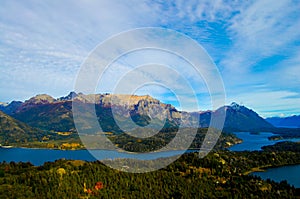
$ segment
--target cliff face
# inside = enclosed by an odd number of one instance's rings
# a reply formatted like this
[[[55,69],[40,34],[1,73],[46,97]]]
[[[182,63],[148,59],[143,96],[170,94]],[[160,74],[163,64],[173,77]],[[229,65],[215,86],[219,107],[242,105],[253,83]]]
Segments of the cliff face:
[[[69,95],[57,99],[45,94],[35,96],[24,102],[6,104],[1,106],[2,110],[16,119],[28,124],[28,125],[48,130],[61,131],[74,131],[75,129],[72,111],[72,101],[76,102],[80,104],[88,104],[95,106],[97,115],[104,130],[115,130],[119,131],[121,130],[115,127],[117,126],[114,120],[118,119],[125,121],[130,117],[137,125],[146,126],[150,123],[161,127],[162,123],[167,122],[167,126],[171,127],[179,125],[181,116],[182,114],[172,105],[163,103],[156,99],[148,95],[143,96],[127,95],[101,94],[95,94],[85,95],[81,93],[77,94],[72,91]],[[89,115],[89,112],[84,112],[83,114]]]
[[[151,123],[151,128],[160,128],[165,125],[167,127],[175,127],[179,125],[182,120],[181,119],[182,113],[180,112],[172,105],[163,103],[156,99],[148,95],[143,96],[129,95],[97,94],[95,95],[79,95],[73,99],[75,102],[84,103],[93,103],[95,104],[97,116],[99,117],[100,124],[104,130],[111,131],[121,131],[116,126],[115,120],[119,120],[117,122],[127,127],[126,129],[132,129],[126,122],[130,117],[136,125],[145,127]],[[112,128],[105,128],[108,126],[112,126]]]
[[[147,116],[154,119],[154,118],[162,120],[167,119],[180,119],[181,114],[173,105],[163,103],[156,99],[148,95],[142,96],[131,95],[109,94],[102,94],[88,95],[78,94],[73,100],[78,102],[87,103],[94,103],[99,106],[105,108],[112,108],[113,112],[122,115],[123,117],[127,117],[136,115],[140,115]]]

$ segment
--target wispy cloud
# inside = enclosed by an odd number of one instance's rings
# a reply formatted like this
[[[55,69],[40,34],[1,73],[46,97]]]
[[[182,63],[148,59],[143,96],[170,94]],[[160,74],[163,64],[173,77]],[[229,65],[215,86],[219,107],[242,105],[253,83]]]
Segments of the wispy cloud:
[[[291,114],[300,112],[299,96],[300,50],[300,5],[299,1],[285,0],[275,2],[270,0],[254,1],[227,1],[223,0],[187,1],[182,0],[168,1],[158,0],[154,1],[146,0],[139,1],[135,0],[124,1],[120,0],[104,1],[67,0],[63,2],[57,1],[34,1],[2,0],[0,10],[0,67],[1,101],[10,101],[14,99],[23,100],[39,93],[48,93],[56,97],[63,95],[73,89],[73,85],[81,64],[93,49],[101,42],[115,34],[129,29],[149,26],[170,28],[182,32],[203,45],[219,68],[223,78],[229,103],[232,101],[243,102],[264,115],[274,115],[282,113]],[[204,83],[179,59],[164,55],[173,69],[179,69],[186,78],[194,82],[199,99],[205,101],[203,109],[210,108],[209,97]],[[136,56],[126,57],[108,71],[107,88],[113,85],[113,80],[132,68],[133,64],[150,63],[151,59],[162,60],[161,55],[153,53],[146,59],[141,59],[142,55],[137,53]],[[157,96],[166,99],[170,102],[174,102],[174,96],[168,95],[166,91],[157,89]],[[168,77],[172,83],[180,88],[176,78]]]
[[[53,1],[30,1],[25,2],[15,0],[11,1],[2,1],[0,9],[0,38],[1,77],[0,84],[6,86],[2,88],[1,100],[8,101],[15,99],[23,100],[29,97],[36,92],[47,92],[55,96],[62,95],[73,89],[73,83],[81,63],[82,63],[89,52],[105,39],[112,35],[131,28],[139,27],[142,22],[147,26],[151,26],[155,18],[151,17],[153,11],[152,7],[141,1],[137,2],[121,1],[68,1],[63,2]],[[130,5],[134,3],[135,6]]]
[[[299,48],[296,44],[300,37],[300,33],[298,27],[300,24],[300,16],[299,12],[300,4],[294,1],[286,0],[275,3],[272,1],[264,0],[266,1],[258,1],[241,8],[240,13],[236,15],[230,20],[230,24],[227,29],[234,42],[231,48],[222,63],[223,67],[230,70],[237,71],[244,71],[248,72],[256,63],[265,58],[273,55],[280,54],[284,55],[289,54]]]
[[[285,115],[292,115],[300,112],[299,104],[294,102],[300,99],[299,98],[299,94],[295,92],[281,91],[273,91],[261,89],[259,90],[254,91],[256,92],[241,93],[236,95],[232,98],[229,97],[227,102],[229,103],[237,99],[240,101],[237,101],[237,102],[245,105],[257,111],[264,117],[269,117],[275,115],[280,115],[281,113],[285,113]]]

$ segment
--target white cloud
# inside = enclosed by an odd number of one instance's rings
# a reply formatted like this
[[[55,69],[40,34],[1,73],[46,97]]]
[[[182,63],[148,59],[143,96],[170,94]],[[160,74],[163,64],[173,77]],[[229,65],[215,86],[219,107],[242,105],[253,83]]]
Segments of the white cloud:
[[[275,2],[270,0],[254,1],[193,1],[178,0],[174,1],[152,1],[124,0],[101,1],[81,0],[77,1],[67,0],[63,2],[57,1],[34,1],[2,0],[0,10],[0,79],[1,89],[1,100],[8,101],[15,99],[23,100],[38,93],[47,93],[57,96],[66,94],[71,90],[81,63],[94,47],[109,37],[120,32],[133,28],[149,26],[165,27],[177,30],[190,36],[204,46],[217,62],[221,71],[229,97],[228,101],[234,100],[238,102],[243,101],[247,105],[257,107],[260,112],[267,115],[268,111],[277,110],[276,114],[285,109],[289,114],[289,107],[285,104],[296,104],[291,106],[295,111],[299,111],[299,83],[299,69],[300,15],[299,11],[300,5],[298,1],[283,0]],[[170,56],[164,57],[172,67],[179,70],[185,78],[193,82],[197,92],[204,100],[203,105],[209,108],[211,104],[206,94],[206,89],[202,79],[180,61]],[[162,61],[161,55],[153,53],[147,58],[135,56],[127,63],[118,63],[111,71],[108,77],[119,77],[130,69],[126,64],[140,64],[155,59]],[[284,57],[272,66],[259,65],[261,61],[276,55]],[[170,77],[166,72],[166,80],[178,85],[177,79]],[[184,51],[193,54],[187,46],[180,46]],[[114,82],[107,78],[106,86],[111,87]],[[162,91],[157,90],[158,95],[164,96]],[[262,71],[256,71],[256,67],[261,67]],[[127,46],[125,42],[119,45]],[[265,99],[271,99],[268,103]]]
[[[244,105],[253,109],[258,112],[261,116],[265,117],[269,117],[278,115],[284,113],[287,115],[289,115],[300,112],[299,101],[299,94],[295,92],[284,91],[274,91],[263,89],[256,89],[256,90],[242,93],[232,96],[228,96],[227,101],[228,104],[234,101],[238,103],[244,104]]]
[[[100,42],[113,34],[132,28],[139,27],[141,22],[145,25],[152,25],[158,16],[154,17],[155,8],[147,5],[146,2],[138,1],[67,1],[62,2],[58,1],[13,1],[2,1],[0,9],[0,46],[1,68],[0,81],[1,85],[6,85],[3,89],[1,100],[9,101],[15,99],[25,99],[29,97],[26,93],[32,94],[32,89],[35,92],[47,92],[54,95],[63,94],[61,91],[69,92],[72,88],[72,84],[76,75],[80,65],[91,50]],[[12,91],[21,89],[25,92]]]
[[[278,53],[284,53],[291,50],[291,45],[300,38],[300,33],[299,29],[300,21],[300,17],[299,12],[300,4],[294,1],[285,0],[276,2],[269,0],[264,0],[262,1],[257,1],[241,8],[239,14],[234,16],[230,21],[231,24],[228,29],[233,41],[232,47],[225,58],[222,62],[222,66],[230,72],[249,72],[254,65],[265,57],[268,57]]]
[[[279,69],[272,72],[271,73],[270,78],[270,82],[276,87],[285,89],[292,90],[299,93],[300,96],[300,47],[299,47],[297,51],[295,53],[291,54],[291,58],[285,60],[281,62],[276,67]]]

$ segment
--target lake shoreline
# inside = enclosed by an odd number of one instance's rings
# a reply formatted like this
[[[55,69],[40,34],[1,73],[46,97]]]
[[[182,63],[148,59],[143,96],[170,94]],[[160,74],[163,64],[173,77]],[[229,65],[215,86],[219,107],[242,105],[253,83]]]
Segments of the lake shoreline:
[[[300,161],[299,163],[285,164],[275,166],[269,165],[264,166],[256,167],[251,168],[249,171],[244,172],[244,175],[248,175],[254,172],[265,172],[269,169],[276,168],[278,168],[286,166],[300,165]]]
[[[248,174],[250,175],[259,177],[264,180],[265,180],[269,179],[278,183],[282,182],[283,181],[287,181],[287,183],[291,185],[300,190],[300,184],[297,174],[299,173],[300,167],[300,163],[296,163],[292,164],[286,164],[278,166],[271,166],[261,167],[264,168],[262,171],[253,171]]]
[[[24,149],[38,149],[51,150],[66,151],[70,151],[87,150],[85,151],[94,150],[103,150],[116,151],[112,149],[98,148],[85,148],[85,147],[73,149],[64,149],[58,148],[40,147],[35,147],[21,146],[17,146],[11,145],[9,146],[0,146],[0,148],[7,149],[15,149],[19,148]],[[168,151],[176,151],[189,150],[193,150],[198,151],[202,149],[200,148],[190,148],[186,149],[174,149],[159,151],[147,151],[139,152],[123,151],[127,153],[137,154],[144,153],[167,152]],[[118,152],[124,152],[122,151],[117,149]]]
[[[244,132],[233,132],[233,134],[243,142],[235,144],[234,145],[229,147],[228,149],[231,151],[260,151],[264,150],[261,148],[264,146],[274,145],[279,142],[288,141],[295,142],[299,142],[300,140],[299,138],[293,138],[277,140],[271,140],[268,138],[275,135],[277,135],[271,132],[262,132],[258,133]]]
[[[29,147],[11,146],[13,147],[5,148],[0,147],[0,149],[8,150],[13,149],[17,149],[34,150],[43,150],[60,151],[64,151],[69,152],[74,151],[109,151],[114,152],[131,154],[135,155],[142,154],[150,154],[166,152],[170,152],[185,151],[196,152],[200,150],[201,149],[197,149],[193,148],[184,150],[185,149],[176,149],[160,151],[139,152],[135,152],[118,150],[109,149],[97,148],[88,149],[84,148],[78,149],[67,149],[49,148],[40,148],[32,147],[34,148]]]
[[[267,169],[277,168],[287,166],[300,165],[300,161],[299,163],[285,164],[277,166],[273,166],[269,165],[271,166],[265,166],[259,168],[263,171],[261,172],[265,172]]]

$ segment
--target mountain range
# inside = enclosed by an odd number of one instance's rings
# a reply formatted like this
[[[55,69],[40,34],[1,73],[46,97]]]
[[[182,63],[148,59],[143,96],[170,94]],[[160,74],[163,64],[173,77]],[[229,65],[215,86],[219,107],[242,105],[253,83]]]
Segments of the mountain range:
[[[284,117],[276,117],[266,118],[266,122],[267,121],[273,125],[273,126],[280,127],[296,128],[300,128],[300,115],[292,115],[294,116]]]
[[[225,110],[226,114],[224,129],[226,131],[260,131],[266,129],[271,129],[275,127],[252,110],[244,106],[233,103],[231,105],[220,107],[219,109],[211,111],[202,111],[192,112],[178,111],[175,107],[170,104],[166,104],[148,95],[143,96],[110,94],[93,94],[87,95],[80,93],[71,92],[69,95],[56,99],[46,94],[37,95],[29,99],[24,102],[14,101],[8,104],[0,103],[0,110],[14,119],[14,121],[19,121],[31,127],[48,131],[59,131],[76,132],[73,120],[72,107],[72,101],[79,104],[90,104],[95,107],[99,123],[104,131],[117,133],[122,131],[117,124],[128,125],[126,122],[130,116],[137,126],[146,126],[151,123],[159,127],[163,126],[166,128],[175,128],[181,125],[185,127],[189,127],[194,124],[199,122],[200,127],[208,127],[210,123],[210,119],[213,114],[217,119]],[[91,114],[87,111],[85,113],[88,119]],[[130,125],[126,127],[130,130]]]

